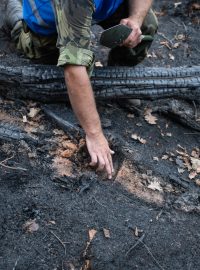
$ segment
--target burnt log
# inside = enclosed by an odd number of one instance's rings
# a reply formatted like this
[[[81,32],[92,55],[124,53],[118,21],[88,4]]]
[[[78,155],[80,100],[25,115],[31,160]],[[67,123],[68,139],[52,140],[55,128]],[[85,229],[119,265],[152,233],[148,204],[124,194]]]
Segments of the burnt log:
[[[96,68],[94,71],[91,79],[96,99],[127,99],[134,98],[156,100],[154,99],[176,98],[200,102],[200,66],[194,66],[192,67],[178,67],[172,68],[148,67],[144,68],[113,67]],[[68,98],[64,80],[63,69],[55,66],[38,65],[26,66],[8,66],[1,64],[0,67],[0,95],[7,98],[14,98],[29,99],[45,103],[58,103],[65,102]]]

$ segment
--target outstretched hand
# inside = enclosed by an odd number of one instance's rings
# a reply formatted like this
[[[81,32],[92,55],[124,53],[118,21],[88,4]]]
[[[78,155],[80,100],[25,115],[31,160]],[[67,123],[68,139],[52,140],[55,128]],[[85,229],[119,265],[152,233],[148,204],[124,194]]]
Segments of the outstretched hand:
[[[120,21],[120,25],[121,24],[125,25],[131,28],[132,30],[131,34],[128,37],[121,45],[129,48],[133,48],[137,46],[141,41],[141,38],[142,32],[141,32],[139,23],[130,18],[125,18]]]
[[[114,172],[113,164],[112,160],[112,156],[114,153],[110,148],[106,139],[102,132],[101,134],[89,136],[87,134],[86,137],[86,142],[88,150],[89,153],[91,157],[91,161],[90,165],[95,167],[96,165],[97,167],[97,171],[101,171],[105,170],[106,171],[108,175],[108,179],[111,179]]]

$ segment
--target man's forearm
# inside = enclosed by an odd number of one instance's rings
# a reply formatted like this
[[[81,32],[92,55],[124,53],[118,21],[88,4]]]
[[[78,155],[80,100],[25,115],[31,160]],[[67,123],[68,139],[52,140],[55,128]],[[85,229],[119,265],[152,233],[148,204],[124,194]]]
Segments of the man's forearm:
[[[130,17],[138,23],[139,23],[140,27],[141,27],[144,20],[153,2],[153,0],[129,0],[129,17]]]
[[[88,136],[95,135],[102,132],[101,125],[95,102],[91,85],[85,66],[69,66],[71,65],[65,67],[65,78],[68,90],[69,97],[74,111],[81,125]]]

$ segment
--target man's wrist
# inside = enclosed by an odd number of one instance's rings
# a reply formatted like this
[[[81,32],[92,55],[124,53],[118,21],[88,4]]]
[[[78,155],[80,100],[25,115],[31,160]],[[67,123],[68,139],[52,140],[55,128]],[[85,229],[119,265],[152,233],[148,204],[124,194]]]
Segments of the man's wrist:
[[[135,15],[131,15],[127,18],[130,18],[128,19],[132,21],[131,22],[135,25],[139,25],[138,26],[140,29],[143,23],[143,19],[139,18],[139,16]]]

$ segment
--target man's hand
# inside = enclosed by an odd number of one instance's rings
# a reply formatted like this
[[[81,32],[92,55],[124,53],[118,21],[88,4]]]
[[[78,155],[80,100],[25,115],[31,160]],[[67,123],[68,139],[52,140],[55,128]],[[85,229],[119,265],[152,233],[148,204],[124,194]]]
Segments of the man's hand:
[[[112,154],[114,154],[114,152],[110,149],[107,141],[103,133],[100,133],[100,134],[88,136],[87,134],[86,137],[86,142],[88,150],[89,153],[91,157],[91,161],[90,165],[93,166],[98,166],[97,171],[101,171],[106,170],[109,179],[111,179],[114,171],[112,159]]]
[[[141,35],[142,33],[140,29],[140,24],[129,17],[121,20],[120,23],[121,24],[125,25],[131,28],[132,30],[131,34],[128,37],[123,43],[122,46],[128,47],[129,48],[133,48],[137,46],[141,41]]]

